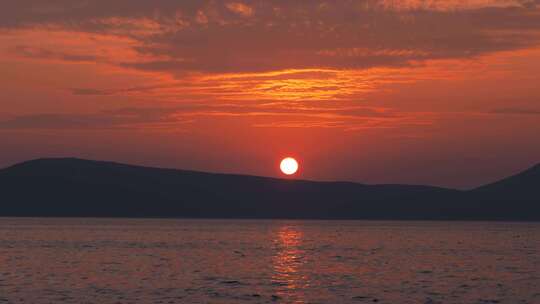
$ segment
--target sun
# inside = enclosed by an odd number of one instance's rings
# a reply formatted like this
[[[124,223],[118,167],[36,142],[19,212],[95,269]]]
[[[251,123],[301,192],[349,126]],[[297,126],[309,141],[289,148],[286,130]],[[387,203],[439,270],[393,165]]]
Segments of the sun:
[[[291,175],[297,172],[298,168],[298,163],[294,158],[290,157],[287,157],[283,159],[280,164],[280,168],[283,173],[287,175]]]

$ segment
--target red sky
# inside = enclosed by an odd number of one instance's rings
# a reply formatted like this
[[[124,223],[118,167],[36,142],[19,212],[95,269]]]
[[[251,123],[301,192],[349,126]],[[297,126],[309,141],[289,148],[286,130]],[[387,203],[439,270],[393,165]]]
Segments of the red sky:
[[[540,161],[540,1],[526,0],[419,1],[362,0],[354,1],[222,1],[124,0],[106,1],[58,0],[52,1],[28,0],[4,3],[0,15],[0,167],[37,157],[70,156],[156,166],[223,172],[279,176],[279,160],[286,155],[295,156],[301,163],[300,178],[323,180],[349,180],[368,183],[425,184],[469,188],[515,173]]]

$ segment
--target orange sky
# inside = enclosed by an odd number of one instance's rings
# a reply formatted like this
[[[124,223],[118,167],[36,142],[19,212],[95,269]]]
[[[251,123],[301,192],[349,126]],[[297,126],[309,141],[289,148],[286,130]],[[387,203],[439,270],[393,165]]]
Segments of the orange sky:
[[[128,0],[103,1],[61,0],[53,1],[25,0],[6,3],[0,13],[0,167],[36,157],[71,156],[186,169],[279,176],[278,162],[282,156],[293,155],[301,162],[300,178],[323,180],[349,180],[368,183],[417,183],[465,188],[485,183],[516,172],[540,161],[540,1],[526,0],[419,1],[362,0],[356,1],[218,1]]]

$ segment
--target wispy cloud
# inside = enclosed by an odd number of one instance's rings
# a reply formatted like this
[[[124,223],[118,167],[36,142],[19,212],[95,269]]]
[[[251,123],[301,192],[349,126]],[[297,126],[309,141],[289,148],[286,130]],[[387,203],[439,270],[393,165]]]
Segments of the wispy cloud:
[[[535,1],[337,1],[330,3],[324,1],[297,2],[293,1],[255,1],[233,2],[195,1],[132,1],[128,3],[103,1],[77,2],[63,0],[51,5],[43,5],[43,1],[9,2],[0,13],[0,27],[11,30],[34,28],[48,31],[63,30],[113,36],[133,40],[133,44],[125,47],[147,60],[111,61],[117,65],[141,70],[174,73],[193,71],[212,73],[258,72],[288,69],[358,69],[408,65],[412,61],[447,58],[470,58],[479,55],[531,46],[539,44],[540,12]],[[54,49],[39,49],[40,53],[54,52]],[[28,50],[36,50],[37,45],[23,46]]]
[[[77,128],[110,127],[156,123],[175,123],[174,119],[184,116],[230,116],[273,117],[274,121],[250,122],[255,126],[312,126],[349,128],[398,126],[402,123],[431,124],[434,118],[419,111],[409,111],[406,106],[376,107],[376,100],[369,100],[370,108],[364,103],[367,95],[383,91],[388,87],[430,79],[451,80],[453,70],[474,64],[470,60],[496,53],[534,47],[540,44],[540,9],[537,1],[498,0],[484,1],[333,1],[175,1],[169,0],[149,1],[57,1],[50,3],[34,0],[23,2],[9,2],[0,13],[0,53],[13,62],[61,63],[86,65],[107,77],[120,73],[144,77],[144,81],[97,84],[91,81],[64,87],[75,98],[131,98],[157,108],[167,103],[167,113],[149,117],[141,114],[126,117],[111,113],[75,114],[70,118],[57,114],[18,117],[2,122],[1,128],[47,127],[70,126]],[[518,113],[504,109],[493,113]],[[323,106],[329,101],[334,102],[334,108]]]
[[[175,128],[180,124],[193,121],[199,118],[220,117],[234,117],[245,118],[254,117],[261,118],[261,121],[251,124],[255,127],[289,127],[293,128],[318,126],[323,127],[341,128],[349,130],[356,130],[374,128],[397,128],[406,124],[410,125],[431,124],[433,117],[431,113],[412,113],[400,112],[387,108],[365,107],[360,106],[352,107],[337,107],[329,104],[309,107],[299,103],[289,103],[285,105],[278,103],[260,103],[249,105],[225,104],[195,104],[166,108],[123,108],[83,114],[63,114],[49,113],[25,115],[21,115],[9,118],[0,119],[0,129],[64,129],[64,130],[143,128],[160,126],[160,128]]]
[[[233,12],[243,16],[245,17],[249,17],[253,15],[254,11],[251,7],[241,2],[230,2],[226,4],[226,7]]]
[[[67,114],[49,113],[24,115],[20,115],[5,119],[0,119],[0,129],[5,129],[9,130],[18,129],[50,129],[73,130],[106,129],[115,129],[145,127],[162,124],[178,124],[183,122],[173,116],[174,111],[166,109],[156,108],[123,108],[125,109],[109,110],[93,113],[85,113],[77,114],[71,113]]]
[[[496,109],[490,112],[491,113],[495,114],[512,115],[540,115],[540,109],[524,108],[499,108],[501,109]]]

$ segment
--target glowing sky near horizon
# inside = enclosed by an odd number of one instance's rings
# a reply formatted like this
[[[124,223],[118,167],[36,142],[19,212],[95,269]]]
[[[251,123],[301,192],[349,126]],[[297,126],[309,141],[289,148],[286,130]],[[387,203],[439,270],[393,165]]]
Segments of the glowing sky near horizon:
[[[274,164],[285,155],[298,155],[302,161],[301,178],[323,180],[347,180],[370,183],[399,183],[470,187],[494,180],[540,162],[540,1],[514,0],[443,0],[233,1],[118,0],[114,1],[59,0],[51,1],[25,0],[5,3],[0,13],[0,167],[36,157],[70,156],[209,171],[279,176]]]

